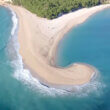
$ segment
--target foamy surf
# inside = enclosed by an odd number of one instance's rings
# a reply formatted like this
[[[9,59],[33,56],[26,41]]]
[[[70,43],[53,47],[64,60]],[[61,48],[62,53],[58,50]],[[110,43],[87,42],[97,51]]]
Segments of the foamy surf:
[[[22,58],[20,54],[19,53],[19,45],[17,37],[18,33],[18,20],[17,16],[12,9],[10,9],[12,13],[12,17],[13,27],[11,33],[11,38],[9,43],[8,46],[9,49],[8,50],[9,52],[8,53],[11,58],[11,63],[13,67],[15,70],[14,75],[13,73],[13,77],[22,82],[30,88],[34,90],[35,91],[39,91],[39,92],[44,94],[45,95],[55,96],[56,95],[67,95],[69,94],[79,96],[88,96],[88,94],[95,91],[99,96],[100,90],[101,88],[105,86],[99,81],[100,80],[95,78],[89,83],[85,84],[81,86],[75,86],[71,87],[75,90],[72,92],[67,92],[69,91],[53,88],[51,87],[49,88],[43,85],[38,81],[40,80],[38,80],[32,76],[29,70],[25,69],[24,70]],[[98,79],[98,76],[97,77]]]

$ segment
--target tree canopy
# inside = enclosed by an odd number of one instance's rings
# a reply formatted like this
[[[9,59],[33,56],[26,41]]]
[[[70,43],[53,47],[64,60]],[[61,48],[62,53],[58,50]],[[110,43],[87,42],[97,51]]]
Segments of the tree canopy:
[[[94,6],[100,4],[100,0],[12,0],[14,4],[23,6],[24,7],[34,13],[41,17],[48,18],[48,19],[52,19],[57,17],[61,15],[62,14],[66,13],[79,9],[79,8],[88,7]]]

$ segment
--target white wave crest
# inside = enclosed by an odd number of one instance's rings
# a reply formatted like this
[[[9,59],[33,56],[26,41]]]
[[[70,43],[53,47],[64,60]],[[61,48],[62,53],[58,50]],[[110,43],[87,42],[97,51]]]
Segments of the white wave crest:
[[[74,87],[74,91],[72,92],[71,92],[64,90],[53,88],[50,87],[50,88],[43,85],[38,81],[40,80],[38,80],[32,76],[29,70],[25,69],[24,70],[22,58],[20,54],[19,53],[19,45],[17,36],[18,34],[18,20],[17,15],[12,11],[14,10],[10,9],[12,13],[13,29],[12,27],[11,36],[12,36],[10,41],[8,45],[8,53],[11,58],[11,63],[15,70],[14,74],[13,75],[14,79],[15,77],[16,79],[21,81],[25,84],[32,89],[36,91],[40,91],[40,93],[43,93],[45,95],[49,95],[53,96],[58,95],[68,95],[68,94],[80,96],[87,96],[90,92],[95,91],[97,92],[101,89],[98,89],[103,87],[103,86],[100,81],[99,81],[95,79],[89,83],[86,84],[81,86],[74,86],[72,89],[72,91]]]

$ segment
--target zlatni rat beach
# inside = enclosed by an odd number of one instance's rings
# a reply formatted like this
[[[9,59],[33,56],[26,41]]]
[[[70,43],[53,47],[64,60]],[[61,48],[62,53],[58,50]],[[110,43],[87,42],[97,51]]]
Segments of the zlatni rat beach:
[[[0,110],[57,110],[71,110],[110,110],[109,103],[106,99],[110,97],[109,93],[110,89],[109,84],[110,69],[109,68],[110,62],[109,58],[110,54],[110,15],[110,7],[109,0],[91,0],[93,1],[85,0],[79,1],[71,0],[57,1],[47,0],[43,2],[39,0],[32,0],[27,1],[23,0],[0,0],[0,65],[0,74],[1,72],[0,84],[1,89],[0,96]]]

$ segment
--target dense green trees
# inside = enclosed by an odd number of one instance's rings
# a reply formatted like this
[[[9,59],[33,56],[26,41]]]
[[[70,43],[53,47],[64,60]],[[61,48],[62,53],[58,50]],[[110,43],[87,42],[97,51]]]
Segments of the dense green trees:
[[[57,17],[62,14],[67,13],[71,11],[73,11],[77,9],[85,7],[89,7],[97,5],[100,3],[100,0],[12,0],[14,4],[19,5],[21,5],[26,8],[32,12],[37,14],[39,16],[44,17],[50,19],[56,18]]]

